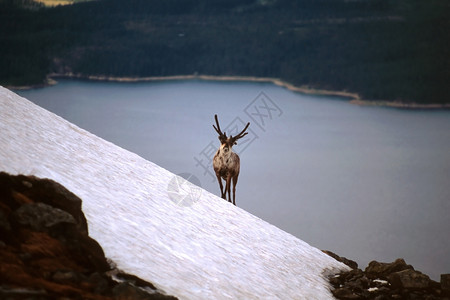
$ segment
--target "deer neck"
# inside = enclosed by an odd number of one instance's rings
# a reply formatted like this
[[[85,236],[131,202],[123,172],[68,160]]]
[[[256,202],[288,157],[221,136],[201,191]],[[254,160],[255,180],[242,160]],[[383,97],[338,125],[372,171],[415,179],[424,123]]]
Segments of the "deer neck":
[[[219,156],[225,160],[227,160],[231,158],[234,153],[231,147],[225,147],[223,144],[220,148],[220,152]]]

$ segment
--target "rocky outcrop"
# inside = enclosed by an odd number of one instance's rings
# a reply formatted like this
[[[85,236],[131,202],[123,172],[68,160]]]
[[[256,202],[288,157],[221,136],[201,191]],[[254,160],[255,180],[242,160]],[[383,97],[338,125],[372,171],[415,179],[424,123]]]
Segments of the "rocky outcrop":
[[[370,262],[364,271],[356,267],[353,263],[347,264],[353,268],[351,271],[342,273],[334,276],[329,279],[334,288],[331,293],[338,299],[374,299],[378,300],[393,299],[425,299],[429,300],[440,299],[446,299],[450,300],[450,274],[445,274],[441,275],[441,282],[439,283],[432,280],[426,275],[416,270],[402,259],[398,259],[391,263],[383,263],[375,261]],[[331,256],[344,263],[347,259],[340,257],[332,252]],[[327,250],[324,252],[329,254]]]
[[[353,269],[355,269],[359,266],[358,265],[355,261],[348,259],[344,257],[339,256],[336,254],[328,250],[323,250],[321,251],[328,255],[332,257],[340,262],[341,262]]]
[[[0,172],[0,299],[100,299],[104,300],[111,299],[121,300],[130,299],[177,299],[158,290],[151,284],[132,275],[125,274],[113,268],[106,258],[100,245],[88,235],[88,228],[86,219],[81,209],[81,199],[54,181],[26,176],[13,176]]]

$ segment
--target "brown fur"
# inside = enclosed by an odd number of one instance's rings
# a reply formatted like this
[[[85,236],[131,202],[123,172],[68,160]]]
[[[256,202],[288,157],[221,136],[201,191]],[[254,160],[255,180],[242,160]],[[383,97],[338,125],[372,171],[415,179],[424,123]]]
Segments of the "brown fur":
[[[246,131],[250,123],[247,124],[243,131],[234,137],[227,137],[226,134],[221,131],[218,120],[217,115],[215,117],[217,128],[213,125],[213,126],[219,135],[219,139],[221,144],[213,159],[213,167],[218,180],[221,192],[221,197],[226,200],[226,195],[228,192],[228,201],[233,203],[235,206],[235,196],[236,186],[240,170],[240,159],[238,155],[232,151],[232,146],[236,144],[236,141],[246,135]],[[233,184],[233,201],[231,201],[231,181]],[[224,190],[223,187],[222,179],[224,179],[226,184]]]

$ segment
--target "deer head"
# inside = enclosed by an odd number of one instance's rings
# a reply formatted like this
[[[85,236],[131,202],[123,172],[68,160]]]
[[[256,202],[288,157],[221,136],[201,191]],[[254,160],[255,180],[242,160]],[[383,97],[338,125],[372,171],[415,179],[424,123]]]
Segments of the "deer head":
[[[237,140],[243,137],[249,133],[245,132],[249,126],[251,122],[248,122],[244,129],[238,134],[234,137],[230,135],[230,137],[227,137],[226,132],[221,131],[218,119],[217,114],[215,114],[215,120],[217,127],[213,125],[214,128],[219,135],[218,138],[221,143],[221,149],[222,149],[226,152],[232,151],[231,150],[232,146],[236,145],[237,144]]]

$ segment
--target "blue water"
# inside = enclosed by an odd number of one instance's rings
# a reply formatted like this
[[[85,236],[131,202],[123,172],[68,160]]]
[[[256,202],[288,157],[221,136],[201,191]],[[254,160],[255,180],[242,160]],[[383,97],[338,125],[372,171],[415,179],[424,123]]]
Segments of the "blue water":
[[[219,189],[211,167],[211,159],[219,143],[214,127],[214,113],[218,114],[222,129],[230,134],[243,128],[246,122],[251,122],[249,134],[233,148],[241,156],[241,172],[237,188],[236,201],[238,206],[287,231],[316,247],[330,250],[357,261],[362,269],[372,260],[391,262],[399,257],[405,258],[406,262],[435,279],[442,273],[450,273],[450,111],[405,110],[377,107],[359,107],[341,98],[304,95],[267,83],[184,81],[141,83],[110,83],[61,80],[56,86],[19,92],[24,97],[105,139],[144,157],[175,173],[189,173],[195,175],[206,190],[219,195]]]

